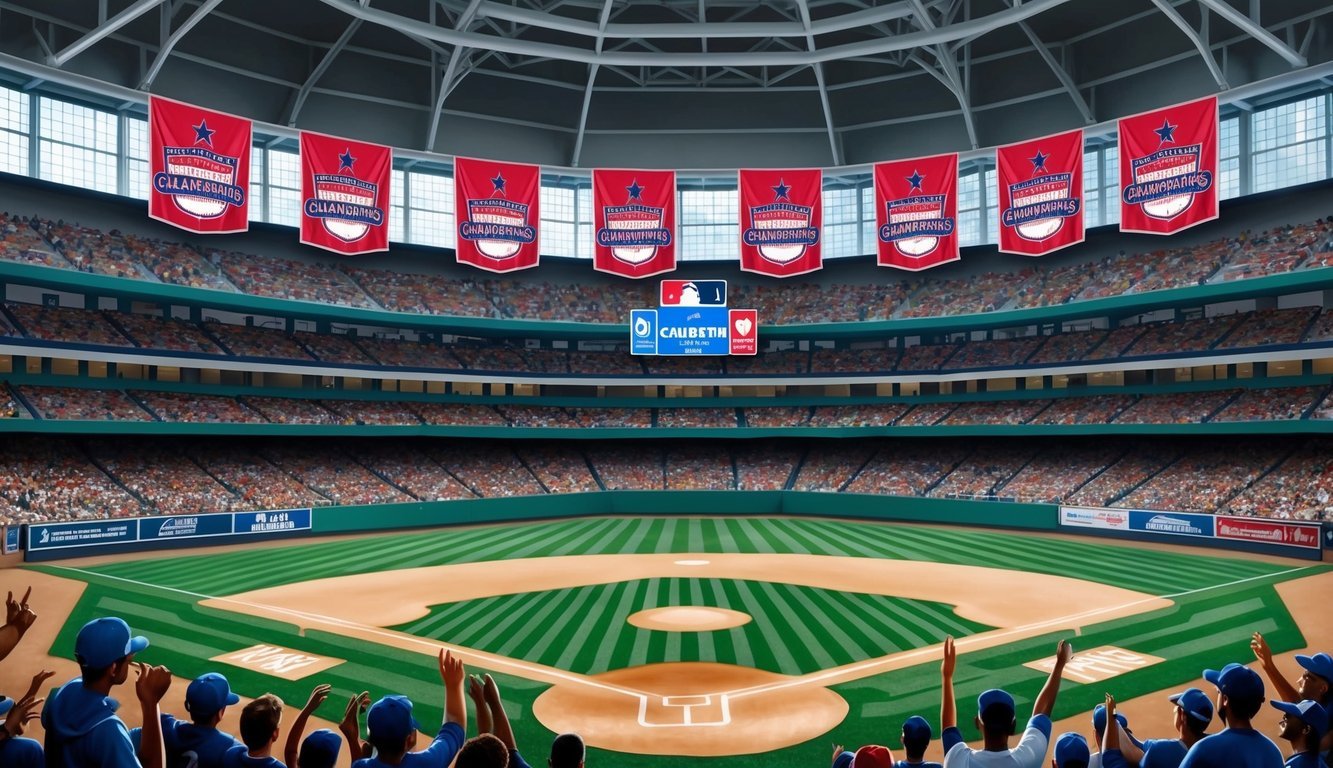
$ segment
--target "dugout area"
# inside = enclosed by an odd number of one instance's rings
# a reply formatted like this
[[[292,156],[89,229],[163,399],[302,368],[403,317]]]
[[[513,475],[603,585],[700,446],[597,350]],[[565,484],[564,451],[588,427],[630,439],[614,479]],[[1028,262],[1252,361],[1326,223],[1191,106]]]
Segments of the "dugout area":
[[[1286,667],[1293,652],[1326,645],[1333,633],[1324,608],[1333,580],[1330,566],[1280,558],[1035,533],[827,519],[654,516],[619,516],[524,522],[180,552],[124,554],[3,570],[5,590],[32,583],[40,620],[0,677],[0,691],[22,687],[16,670],[54,664],[62,681],[78,673],[69,659],[77,627],[95,615],[119,614],[154,642],[142,659],[166,665],[178,676],[167,702],[177,712],[187,679],[208,670],[223,671],[245,698],[271,690],[297,709],[315,683],[329,682],[336,692],[317,717],[336,722],[350,692],[407,693],[427,731],[443,716],[434,655],[441,644],[460,650],[470,670],[495,674],[526,757],[539,760],[553,733],[576,727],[593,746],[590,765],[629,757],[642,766],[708,765],[820,765],[833,743],[897,743],[897,727],[912,713],[939,720],[939,643],[947,633],[960,638],[958,693],[962,721],[979,690],[1000,685],[1015,693],[1021,715],[1036,695],[1057,639],[1073,635],[1077,662],[1067,673],[1056,710],[1057,729],[1090,730],[1082,718],[1111,689],[1135,724],[1152,734],[1169,727],[1167,693],[1198,683],[1201,669],[1250,659],[1249,633],[1261,630]],[[749,619],[723,628],[644,628],[630,620],[646,610],[683,607],[724,609]],[[138,717],[131,690],[124,690],[127,721]]]

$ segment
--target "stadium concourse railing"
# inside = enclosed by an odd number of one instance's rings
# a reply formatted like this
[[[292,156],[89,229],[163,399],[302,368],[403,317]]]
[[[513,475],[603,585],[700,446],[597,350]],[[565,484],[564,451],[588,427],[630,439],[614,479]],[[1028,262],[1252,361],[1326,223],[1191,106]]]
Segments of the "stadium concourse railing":
[[[0,418],[0,432],[78,435],[360,437],[449,437],[454,438],[596,440],[625,439],[715,439],[876,437],[1155,435],[1284,435],[1333,433],[1333,419],[1308,418],[1275,420],[1172,423],[1038,424],[958,424],[911,426],[660,427],[542,427],[417,424],[395,425],[353,424],[324,425],[310,424],[53,419],[49,418]],[[141,380],[101,379],[52,375],[6,374],[6,379],[21,392],[24,385],[106,390],[169,392],[230,397],[240,396],[337,401],[429,403],[567,408],[683,410],[729,408],[752,409],[835,406],[956,404],[1003,401],[1052,401],[1108,395],[1154,395],[1276,389],[1303,386],[1328,387],[1333,381],[1333,375],[1314,375],[1222,380],[1171,385],[1140,385],[1053,390],[959,393],[943,395],[770,398],[761,397],[680,399],[477,396],[361,391],[297,390],[286,388],[167,383]]]
[[[1062,525],[1062,508],[1052,504],[886,496],[798,491],[599,491],[544,496],[328,507],[307,510],[187,516],[170,525],[171,517],[24,525],[22,538],[25,561],[38,562],[95,555],[176,549],[324,535],[396,532],[406,536],[414,529],[595,516],[784,516],[938,524],[1085,535],[1184,544],[1306,559],[1322,557],[1318,523],[1306,526],[1315,536],[1314,546],[1296,546],[1252,540],[1229,540],[1211,535],[1186,536],[1154,532],[1150,529],[1111,531]],[[305,528],[298,530],[255,530],[255,520],[275,517],[299,519]],[[1210,516],[1140,512],[1148,515],[1190,519]],[[222,526],[208,525],[224,518]],[[1285,523],[1262,521],[1274,527]],[[234,535],[220,531],[245,531]]]
[[[96,296],[233,311],[238,313],[332,323],[407,329],[483,338],[517,338],[551,340],[629,340],[628,322],[613,324],[428,315],[265,297],[109,276],[0,260],[0,285],[7,282]],[[1194,307],[1222,302],[1291,294],[1333,288],[1333,266],[1217,283],[1069,302],[1052,306],[934,317],[769,326],[760,318],[760,340],[867,340],[887,337],[938,334],[1048,324],[1090,317],[1120,317],[1163,309]]]

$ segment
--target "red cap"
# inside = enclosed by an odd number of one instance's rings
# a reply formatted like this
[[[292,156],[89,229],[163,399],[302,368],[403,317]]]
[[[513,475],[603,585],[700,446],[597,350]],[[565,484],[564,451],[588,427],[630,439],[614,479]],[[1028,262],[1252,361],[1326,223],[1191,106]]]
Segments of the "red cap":
[[[857,750],[851,768],[892,768],[895,762],[892,752],[886,747],[878,745],[866,745]]]

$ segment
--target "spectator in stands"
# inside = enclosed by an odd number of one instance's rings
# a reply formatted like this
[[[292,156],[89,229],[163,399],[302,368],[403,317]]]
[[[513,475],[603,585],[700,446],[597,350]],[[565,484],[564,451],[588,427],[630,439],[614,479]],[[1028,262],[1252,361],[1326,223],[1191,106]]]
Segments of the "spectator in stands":
[[[1320,652],[1312,656],[1296,655],[1295,660],[1303,671],[1294,685],[1281,675],[1273,659],[1271,650],[1261,633],[1255,632],[1252,638],[1251,648],[1263,667],[1265,675],[1273,686],[1280,701],[1314,700],[1327,710],[1333,709],[1333,658],[1327,653]],[[1326,734],[1322,749],[1326,754],[1333,746],[1333,739]]]
[[[341,739],[338,734],[326,729],[315,730],[302,744],[302,737],[309,718],[328,697],[332,687],[327,684],[320,684],[313,689],[305,705],[299,713],[289,730],[284,746],[284,763],[293,768],[332,768],[337,759],[341,744]]]
[[[941,710],[942,739],[945,751],[944,768],[962,768],[1012,765],[1016,768],[1041,768],[1050,738],[1051,724],[1050,715],[1056,700],[1064,668],[1072,654],[1072,648],[1066,640],[1059,641],[1052,670],[1034,704],[1033,714],[1017,746],[1011,750],[1009,743],[1016,727],[1015,706],[1011,695],[1000,689],[986,690],[978,698],[978,713],[974,722],[985,738],[983,750],[975,750],[967,746],[958,727],[953,681],[956,664],[956,652],[953,637],[947,637],[944,644],[944,658],[941,669],[943,692]]]
[[[1078,733],[1072,732],[1066,732],[1057,738],[1053,751],[1052,768],[1089,768],[1092,762],[1089,746],[1085,737]]]
[[[48,765],[70,768],[164,768],[165,763],[158,705],[171,684],[171,672],[164,667],[132,662],[134,655],[148,647],[149,643],[145,637],[132,635],[129,626],[119,618],[105,617],[92,620],[80,629],[75,642],[75,657],[82,675],[65,684],[51,696],[42,713],[41,721],[46,733],[45,749]],[[126,726],[115,714],[119,704],[109,697],[112,688],[127,681],[132,663],[139,673],[134,687],[141,706],[144,726],[137,758]]]
[[[898,764],[889,748],[879,745],[866,745],[859,748],[855,753],[843,750],[842,745],[834,745],[833,768],[894,768]]]
[[[567,733],[559,735],[553,740],[548,761],[548,768],[585,768],[586,747],[582,738],[577,733]]]
[[[227,752],[242,743],[231,735],[218,729],[227,707],[238,702],[239,698],[230,688],[226,677],[217,673],[206,673],[192,681],[186,691],[185,706],[193,722],[184,722],[167,713],[161,713],[161,730],[168,768],[221,768]],[[138,746],[142,737],[142,728],[131,730],[131,740]]]
[[[1291,744],[1293,754],[1285,763],[1286,768],[1328,768],[1327,764],[1319,757],[1319,745],[1322,738],[1328,730],[1328,716],[1322,705],[1310,700],[1304,700],[1297,703],[1274,701],[1270,705],[1284,713],[1279,723],[1281,730],[1280,737]]]
[[[7,592],[5,624],[0,627],[0,661],[8,656],[21,640],[36,619],[36,613],[27,605],[31,595],[31,587],[29,587],[21,599],[15,602],[12,591]]]
[[[344,715],[339,724],[339,730],[347,742],[349,749],[349,762],[354,763],[361,759],[362,755],[369,751],[370,745],[361,740],[360,717],[365,713],[369,706],[369,694],[366,690],[350,697],[344,711]],[[298,768],[315,768],[312,766],[302,766],[298,757]]]
[[[479,736],[466,742],[458,753],[454,768],[530,768],[518,751],[510,723],[502,703],[497,685],[490,675],[486,674],[481,680],[474,676],[469,679],[469,690],[477,704]]]
[[[394,695],[384,697],[371,706],[367,715],[368,739],[376,751],[375,756],[358,760],[352,768],[384,768],[388,766],[402,766],[406,768],[445,768],[452,762],[464,743],[467,718],[464,686],[466,677],[463,662],[441,648],[438,658],[439,673],[445,690],[445,718],[437,736],[425,750],[414,752],[419,725],[412,715],[412,702],[406,696]]]
[[[1174,725],[1178,738],[1170,739],[1148,739],[1138,744],[1123,729],[1123,725],[1102,739],[1102,768],[1129,768],[1132,764],[1145,768],[1178,768],[1190,748],[1207,735],[1206,730],[1212,720],[1215,707],[1204,692],[1197,688],[1189,688],[1168,698],[1174,704]],[[1107,711],[1114,711],[1114,700],[1108,695]],[[1114,736],[1117,747],[1112,747],[1110,741]],[[1116,713],[1117,721],[1122,717]]]
[[[933,735],[930,725],[922,716],[911,716],[902,725],[901,742],[906,753],[906,759],[897,762],[893,768],[941,768],[939,763],[925,761],[924,755]]]
[[[7,768],[44,768],[45,758],[41,743],[23,736],[27,724],[40,717],[39,709],[46,699],[37,696],[44,682],[56,673],[44,670],[35,674],[26,693],[17,700],[0,697],[0,716],[5,717],[0,727],[0,766]]]
[[[272,750],[278,738],[283,706],[282,700],[269,692],[253,700],[242,709],[240,720],[241,745],[235,746],[226,753],[224,759],[224,768],[285,768],[284,764],[272,756]]]
[[[1226,729],[1196,743],[1190,748],[1179,768],[1279,768],[1283,763],[1279,749],[1272,741],[1252,727],[1251,722],[1261,709],[1265,699],[1264,685],[1259,675],[1243,665],[1232,663],[1219,670],[1204,670],[1203,678],[1217,687],[1216,712]]]

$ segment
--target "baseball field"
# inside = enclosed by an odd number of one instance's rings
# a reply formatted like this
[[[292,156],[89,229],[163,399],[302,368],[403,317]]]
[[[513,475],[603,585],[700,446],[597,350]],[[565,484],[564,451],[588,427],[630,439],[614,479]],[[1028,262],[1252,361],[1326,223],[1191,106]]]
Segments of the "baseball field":
[[[621,759],[610,752],[630,753],[636,766],[668,768],[704,758],[724,767],[826,765],[831,744],[896,743],[898,726],[913,713],[939,719],[938,645],[947,634],[959,638],[958,694],[965,721],[972,697],[986,687],[1006,687],[1024,710],[1038,693],[1058,639],[1072,636],[1077,655],[1066,676],[1055,714],[1077,726],[1110,689],[1134,718],[1169,729],[1163,692],[1198,683],[1200,669],[1251,659],[1250,633],[1261,630],[1281,661],[1297,650],[1333,644],[1325,602],[1333,590],[1333,569],[1326,565],[1061,536],[930,526],[823,520],[685,516],[591,518],[360,536],[271,546],[97,558],[4,571],[0,591],[33,583],[42,612],[16,663],[0,666],[0,691],[15,692],[39,664],[69,670],[75,632],[90,617],[118,614],[153,642],[141,659],[168,666],[179,679],[221,670],[246,698],[271,690],[298,708],[315,683],[330,682],[336,695],[317,714],[336,722],[348,694],[407,693],[427,731],[441,721],[443,700],[433,658],[440,645],[459,651],[470,669],[495,674],[524,753],[539,760],[554,733],[576,729],[593,747],[589,766]],[[127,721],[138,715],[127,688]]]

